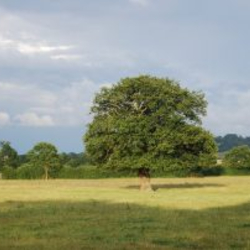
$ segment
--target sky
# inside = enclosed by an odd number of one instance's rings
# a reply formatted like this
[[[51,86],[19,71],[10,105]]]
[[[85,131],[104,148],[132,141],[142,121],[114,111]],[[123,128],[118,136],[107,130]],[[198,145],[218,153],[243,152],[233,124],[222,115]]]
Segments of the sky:
[[[122,78],[146,74],[174,79],[182,86],[191,90],[204,92],[208,102],[207,116],[203,118],[203,126],[216,136],[234,133],[244,136],[250,136],[250,45],[250,1],[246,0],[118,0],[35,0],[0,0],[0,140],[10,141],[12,146],[20,153],[25,153],[40,141],[52,142],[60,152],[82,152],[84,148],[82,138],[91,119],[90,108],[95,94],[103,87],[116,83]]]

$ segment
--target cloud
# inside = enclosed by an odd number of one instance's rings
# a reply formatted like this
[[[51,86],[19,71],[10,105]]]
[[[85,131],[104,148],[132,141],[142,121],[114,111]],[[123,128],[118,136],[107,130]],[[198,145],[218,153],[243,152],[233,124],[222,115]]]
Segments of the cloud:
[[[240,91],[236,89],[233,88],[229,89],[222,89],[220,93],[214,94],[213,99],[209,102],[208,107],[208,114],[204,121],[204,125],[211,130],[217,135],[223,135],[229,133],[236,133],[242,135],[249,135],[250,119],[249,115],[250,97],[250,90],[245,90],[247,91],[242,90]]]
[[[73,54],[59,54],[55,55],[52,55],[49,57],[53,60],[59,60],[72,61],[81,59],[82,57],[81,55]]]
[[[45,89],[34,84],[28,84],[22,83],[24,84],[14,83],[4,82],[0,82],[0,91],[1,95],[0,104],[1,105],[9,104],[9,107],[14,106],[18,112],[19,108],[27,106],[27,107],[35,105],[41,106],[45,106],[44,107],[53,105],[56,101],[57,98],[52,91]]]
[[[33,126],[74,126],[83,125],[89,122],[91,118],[89,114],[90,108],[94,95],[99,89],[99,85],[87,79],[85,79],[79,82],[70,83],[62,88],[54,88],[56,89],[45,88],[38,85],[26,84],[21,85],[17,83],[0,83],[0,93],[5,97],[0,100],[0,105],[6,107],[12,114],[12,125]]]
[[[42,127],[54,126],[61,127],[80,126],[84,127],[92,119],[89,113],[95,93],[99,91],[100,87],[105,86],[111,86],[110,82],[97,83],[88,79],[83,79],[82,81],[69,83],[63,87],[55,88],[31,84],[5,83],[0,83],[0,93],[2,93],[2,97],[0,101],[0,106],[4,108],[11,116],[6,113],[1,116],[1,124],[8,125]],[[217,93],[213,91],[213,85],[210,90],[208,83],[213,81],[210,79],[195,79],[190,78],[187,82],[191,81],[193,86],[200,82],[205,82],[206,90],[206,95],[208,99],[208,113],[204,120],[205,127],[217,135],[233,132],[244,135],[247,135],[250,124],[250,120],[248,117],[248,108],[250,105],[250,90],[242,91],[231,88],[229,89],[221,85],[221,91]],[[188,86],[189,89],[199,90],[195,89]],[[198,84],[199,89],[202,86]]]
[[[43,115],[39,116],[38,114],[29,112],[31,113],[26,113],[15,116],[14,120],[18,122],[21,125],[25,126],[40,127],[54,126],[55,124],[51,116],[47,115]]]
[[[34,114],[39,118],[50,117],[55,126],[73,126],[86,123],[89,119],[88,113],[91,100],[102,82],[115,82],[124,77],[141,74],[149,74],[177,79],[191,89],[205,91],[209,100],[208,115],[205,121],[207,127],[216,133],[226,131],[240,131],[245,134],[249,129],[248,110],[250,96],[246,95],[249,88],[249,56],[250,52],[248,44],[250,37],[247,25],[249,21],[249,5],[246,0],[236,1],[182,1],[158,0],[156,5],[152,0],[139,0],[107,1],[104,6],[101,2],[89,1],[57,1],[28,0],[22,3],[7,0],[0,3],[0,13],[1,17],[0,28],[0,108],[9,114],[10,123],[20,124],[21,120],[11,119],[13,117]],[[229,93],[230,88],[235,94]]]
[[[145,7],[146,6],[150,5],[149,4],[149,0],[129,0],[130,3]]]
[[[0,36],[0,49],[3,50],[10,50],[17,51],[22,54],[27,55],[39,54],[48,53],[53,53],[62,51],[66,51],[72,49],[72,46],[61,45],[51,46],[53,45],[48,45],[48,42],[42,42],[36,41],[32,43],[30,43],[26,41],[10,39],[11,38],[5,38],[2,36]]]
[[[43,53],[48,53],[60,51],[68,50],[72,47],[70,46],[61,46],[63,45],[57,46],[51,46],[47,45],[37,44],[32,45],[32,44],[19,43],[17,42],[16,48],[20,53],[24,54],[28,54],[28,55],[32,54]]]
[[[8,113],[4,112],[0,112],[0,128],[1,126],[5,126],[9,124],[10,124],[10,117]]]

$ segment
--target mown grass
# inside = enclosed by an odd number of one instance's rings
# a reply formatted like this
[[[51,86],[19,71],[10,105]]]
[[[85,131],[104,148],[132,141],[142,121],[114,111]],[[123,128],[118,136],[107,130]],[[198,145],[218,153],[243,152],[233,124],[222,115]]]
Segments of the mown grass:
[[[216,178],[153,179],[154,192],[140,192],[137,188],[137,179],[82,180],[24,181],[0,181],[0,249],[61,249],[155,249],[250,249],[250,177],[220,177]]]

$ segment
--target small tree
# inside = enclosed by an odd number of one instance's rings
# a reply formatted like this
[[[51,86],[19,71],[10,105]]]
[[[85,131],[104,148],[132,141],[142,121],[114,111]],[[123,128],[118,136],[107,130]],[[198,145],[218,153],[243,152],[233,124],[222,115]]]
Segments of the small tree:
[[[176,172],[179,171],[189,172],[204,167],[210,166],[215,163],[217,148],[212,135],[201,127],[201,118],[206,112],[206,102],[202,93],[190,91],[181,87],[178,83],[172,80],[159,78],[148,76],[140,76],[133,78],[126,78],[110,88],[102,88],[100,92],[96,96],[91,111],[94,116],[92,121],[89,125],[88,130],[84,138],[87,152],[94,163],[102,167],[106,167],[121,170],[127,169],[136,171],[142,180],[149,180],[150,175],[150,171],[159,170]],[[141,187],[142,189],[150,187],[147,183],[143,181]]]
[[[235,147],[228,152],[225,156],[223,160],[223,164],[224,166],[232,169],[245,170],[250,170],[250,147],[246,145],[241,146]]]
[[[1,141],[0,144],[0,170],[3,166],[7,166],[15,168],[18,167],[19,163],[19,157],[17,151],[12,147],[11,146],[10,142],[6,141]]]
[[[47,180],[52,172],[58,170],[60,166],[60,161],[59,157],[58,152],[55,146],[49,143],[44,142],[40,142],[33,147],[33,149],[28,152],[27,157],[29,161],[33,166],[40,167],[44,169],[45,179]]]

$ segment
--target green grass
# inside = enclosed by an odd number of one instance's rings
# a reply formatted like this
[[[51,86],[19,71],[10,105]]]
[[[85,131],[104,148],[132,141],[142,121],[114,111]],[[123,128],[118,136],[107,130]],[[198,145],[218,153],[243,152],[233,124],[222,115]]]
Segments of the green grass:
[[[250,249],[250,177],[218,177],[216,178],[201,178],[153,179],[152,181],[155,192],[139,192],[138,187],[138,180],[133,178],[123,179],[93,180],[61,180],[39,181],[10,181],[0,180],[0,250],[19,249],[23,250],[44,249],[78,249],[198,249]]]

